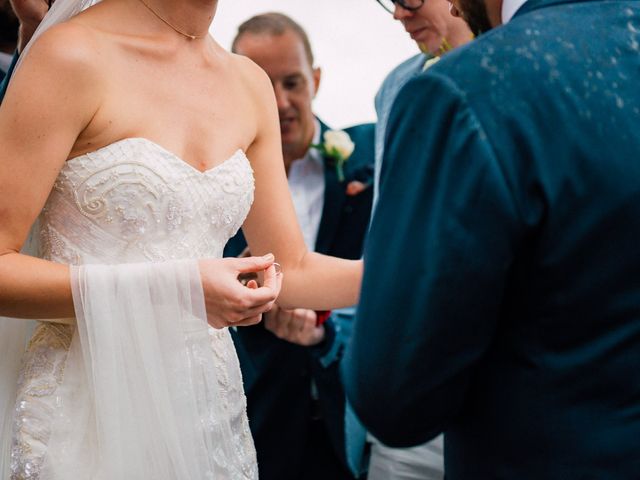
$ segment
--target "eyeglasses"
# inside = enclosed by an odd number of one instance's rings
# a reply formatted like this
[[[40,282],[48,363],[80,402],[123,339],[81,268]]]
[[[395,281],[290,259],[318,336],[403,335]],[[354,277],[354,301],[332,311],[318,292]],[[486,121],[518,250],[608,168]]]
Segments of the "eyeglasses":
[[[422,7],[425,0],[376,0],[385,10],[392,14],[394,13],[396,5],[397,4],[406,10],[411,11],[416,11]]]

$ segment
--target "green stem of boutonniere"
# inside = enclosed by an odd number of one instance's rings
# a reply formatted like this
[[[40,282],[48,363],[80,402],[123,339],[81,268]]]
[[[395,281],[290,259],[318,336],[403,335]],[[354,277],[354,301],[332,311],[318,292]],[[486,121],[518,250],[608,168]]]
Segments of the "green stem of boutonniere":
[[[345,180],[344,169],[344,165],[345,161],[342,157],[335,159],[335,164],[336,172],[338,179],[339,182],[344,182]]]
[[[345,182],[344,165],[346,161],[342,156],[337,150],[333,148],[328,150],[324,144],[311,144],[309,148],[313,148],[317,150],[324,156],[332,160],[333,161],[337,177],[339,182]]]
[[[343,157],[343,156],[335,147],[328,149],[327,154],[334,160],[336,172],[339,182],[344,182],[345,178],[344,171],[344,165],[347,159]],[[326,145],[325,148],[326,151]]]

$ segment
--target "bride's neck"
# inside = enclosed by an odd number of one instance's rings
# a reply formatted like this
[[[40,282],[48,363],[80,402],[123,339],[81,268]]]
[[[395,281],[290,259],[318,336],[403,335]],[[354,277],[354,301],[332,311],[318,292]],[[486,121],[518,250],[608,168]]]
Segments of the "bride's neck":
[[[164,22],[166,28],[172,28],[178,32],[199,37],[206,36],[216,11],[218,0],[212,0],[139,0],[155,13],[156,16]]]

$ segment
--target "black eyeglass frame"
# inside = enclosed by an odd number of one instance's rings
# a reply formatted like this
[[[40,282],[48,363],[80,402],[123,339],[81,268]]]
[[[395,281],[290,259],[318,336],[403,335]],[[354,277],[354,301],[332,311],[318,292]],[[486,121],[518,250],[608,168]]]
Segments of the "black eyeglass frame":
[[[407,5],[406,4],[404,0],[391,0],[393,4],[398,4],[405,10],[413,12],[419,10],[424,4],[425,0],[419,0],[419,5],[417,6],[412,7]],[[383,0],[376,0],[385,10],[393,15],[394,11],[388,8],[382,1]]]

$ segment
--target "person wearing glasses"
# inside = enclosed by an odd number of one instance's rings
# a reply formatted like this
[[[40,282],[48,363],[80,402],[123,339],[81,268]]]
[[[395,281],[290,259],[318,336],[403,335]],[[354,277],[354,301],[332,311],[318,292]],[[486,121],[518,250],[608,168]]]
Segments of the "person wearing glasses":
[[[450,50],[466,43],[474,37],[466,23],[461,18],[453,17],[449,11],[450,5],[447,0],[376,0],[393,18],[401,23],[406,31],[417,44],[421,52],[398,66],[386,77],[374,100],[378,119],[376,126],[376,147],[375,184],[377,188],[380,175],[384,145],[384,139],[388,117],[393,103],[397,94],[405,83],[436,61],[443,54]],[[374,188],[374,206],[377,200],[378,189]]]
[[[378,120],[376,126],[376,143],[374,205],[378,195],[377,189],[384,151],[384,141],[387,122],[392,105],[400,89],[411,79],[437,60],[442,54],[471,40],[473,36],[467,25],[462,19],[452,16],[449,11],[449,3],[445,0],[376,0],[380,5],[402,23],[406,31],[417,44],[421,53],[407,60],[394,69],[387,77],[376,95],[375,103]],[[444,474],[442,436],[418,447],[399,449],[387,447],[370,436],[371,446],[371,457],[369,465],[369,480],[383,480],[442,479]]]

